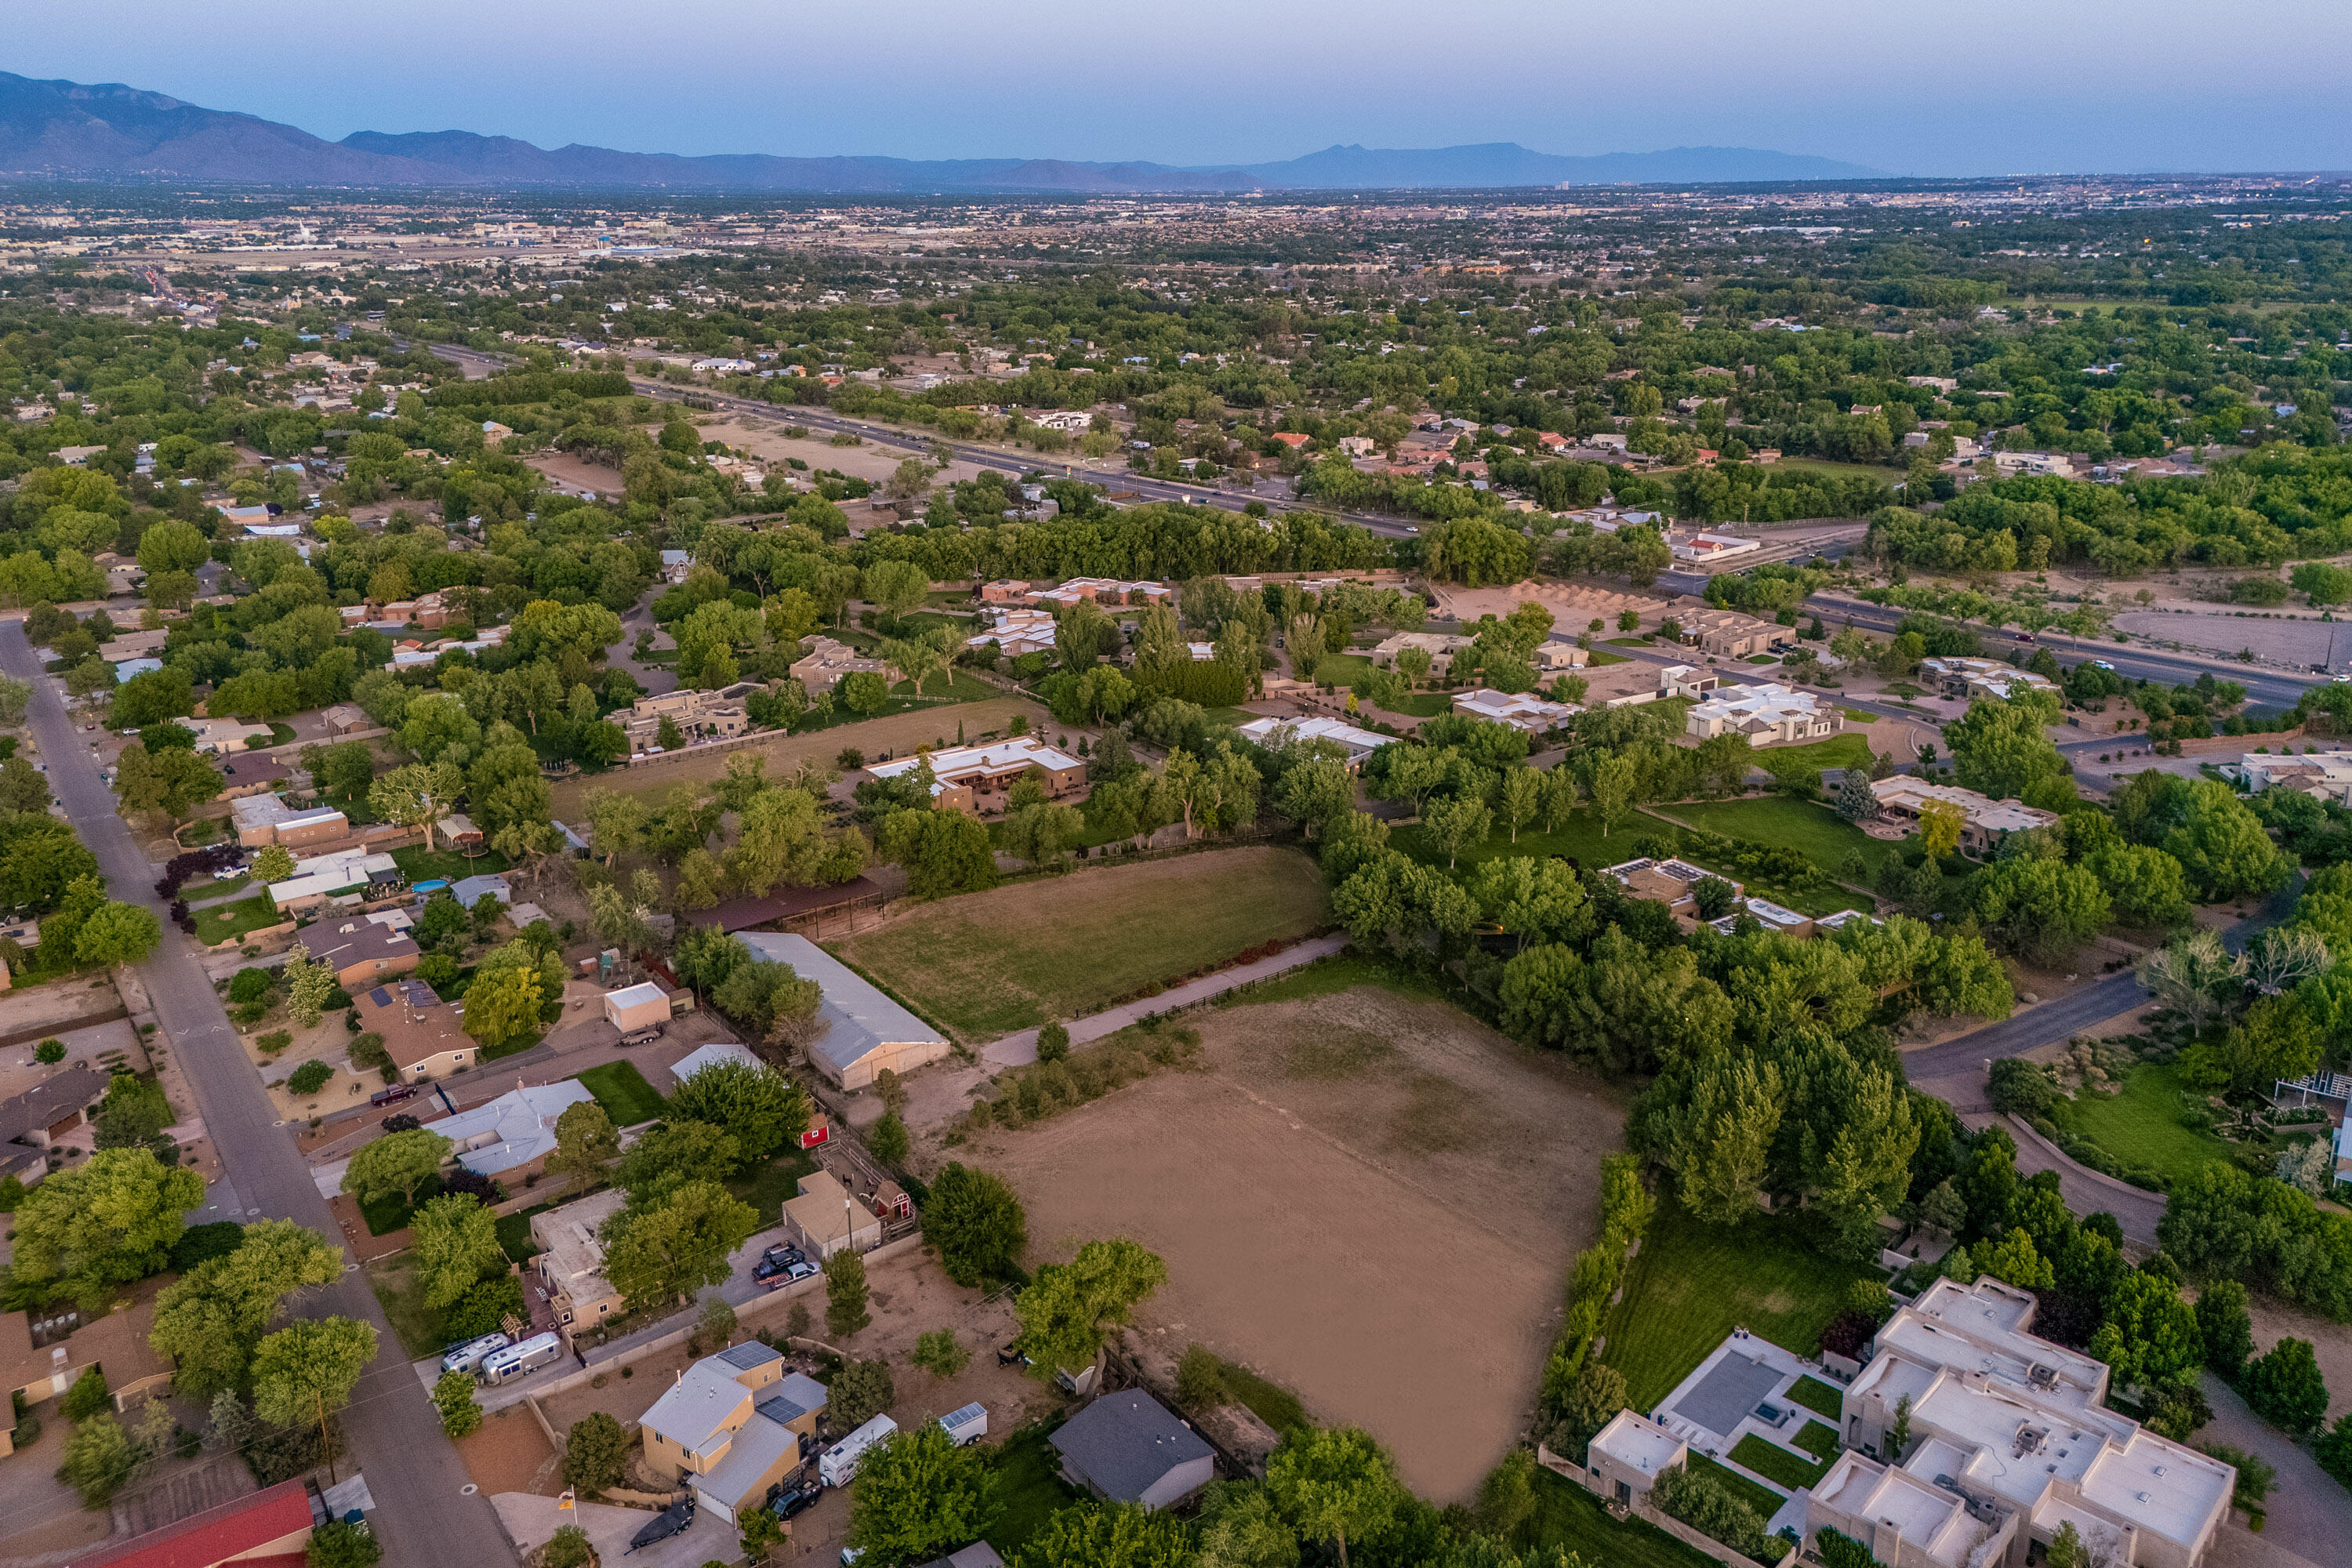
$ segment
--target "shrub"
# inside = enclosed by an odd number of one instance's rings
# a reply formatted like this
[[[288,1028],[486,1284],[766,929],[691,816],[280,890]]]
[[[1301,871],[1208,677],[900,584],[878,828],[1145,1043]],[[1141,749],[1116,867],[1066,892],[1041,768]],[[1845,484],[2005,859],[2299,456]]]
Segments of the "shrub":
[[[68,1050],[61,1040],[52,1037],[41,1039],[37,1047],[35,1054],[36,1061],[43,1065],[53,1065],[64,1059]]]
[[[231,1009],[231,1016],[238,1026],[248,1026],[260,1022],[268,1012],[267,1003],[255,1002],[236,1005]]]
[[[1990,1075],[1990,1099],[1993,1109],[2000,1113],[2047,1118],[2052,1115],[2058,1096],[2056,1089],[2041,1067],[2013,1057],[1994,1061]]]
[[[394,1067],[381,1034],[371,1031],[362,1033],[351,1042],[349,1048],[350,1060],[363,1069],[382,1071]]]
[[[292,1036],[289,1031],[278,1030],[258,1037],[255,1042],[256,1046],[267,1055],[274,1056],[289,1047],[292,1042]]]
[[[914,1364],[931,1372],[935,1377],[943,1380],[953,1378],[962,1371],[971,1359],[971,1352],[960,1343],[952,1329],[943,1329],[920,1334],[910,1358]]]
[[[363,1526],[335,1519],[315,1528],[305,1551],[306,1568],[371,1568],[382,1560],[382,1545],[373,1533]]]
[[[1230,1403],[1231,1397],[1221,1359],[1197,1342],[1190,1346],[1179,1363],[1176,1384],[1176,1399],[1181,1407],[1197,1412],[1214,1408]]]
[[[1694,1473],[1679,1464],[1660,1471],[1650,1498],[1662,1511],[1748,1556],[1761,1559],[1767,1551],[1764,1521],[1751,1506],[1734,1496],[1710,1475]]]
[[[268,996],[275,980],[271,972],[261,968],[248,966],[239,970],[230,983],[228,994],[231,1001],[239,1004],[260,1002]]]
[[[1036,1059],[1043,1064],[1062,1060],[1068,1056],[1070,1046],[1070,1037],[1066,1026],[1058,1021],[1052,1021],[1042,1026],[1039,1031],[1036,1047]]]
[[[632,1445],[626,1433],[614,1415],[599,1411],[573,1424],[568,1435],[562,1473],[567,1483],[591,1497],[621,1481]]]
[[[472,1285],[448,1310],[443,1322],[443,1338],[453,1341],[467,1340],[499,1331],[507,1316],[527,1319],[528,1314],[520,1282],[513,1275],[504,1275]]]
[[[112,1401],[107,1382],[100,1369],[94,1365],[86,1370],[68,1389],[60,1405],[60,1412],[68,1420],[82,1421],[112,1408]]]
[[[841,1430],[854,1430],[895,1404],[895,1388],[887,1362],[877,1359],[848,1362],[835,1376],[829,1387],[828,1417]]]
[[[295,1069],[286,1081],[290,1091],[298,1097],[317,1093],[332,1077],[332,1068],[321,1060],[311,1058]]]
[[[558,1529],[541,1551],[542,1568],[583,1568],[593,1555],[592,1545],[583,1529],[577,1525],[566,1525]]]

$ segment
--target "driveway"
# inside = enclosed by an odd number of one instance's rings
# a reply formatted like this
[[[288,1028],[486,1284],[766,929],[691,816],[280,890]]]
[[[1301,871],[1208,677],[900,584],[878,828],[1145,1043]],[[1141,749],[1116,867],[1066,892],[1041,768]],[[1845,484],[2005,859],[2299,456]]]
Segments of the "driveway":
[[[364,1373],[343,1418],[352,1454],[382,1506],[377,1525],[393,1563],[434,1563],[437,1568],[510,1568],[515,1557],[488,1505],[462,1492],[469,1480],[432,1406],[409,1375],[379,1305],[355,1269],[297,1307],[303,1315],[352,1317],[376,1327],[382,1352]],[[195,1103],[181,1108],[201,1119],[223,1161],[223,1172],[194,1221],[289,1217],[331,1238],[341,1232],[289,1130],[283,1127],[187,938],[166,921],[162,943],[139,970],[163,1040],[173,1050]],[[0,625],[0,668],[34,687],[28,725],[54,789],[107,879],[111,896],[146,905],[162,920],[165,911],[152,891],[157,870],[135,843],[79,732],[65,712],[59,685],[42,672],[17,621]]]
[[[2254,1415],[2241,1396],[2209,1372],[2202,1376],[2201,1387],[2214,1412],[2214,1419],[2197,1435],[2202,1440],[2226,1444],[2259,1457],[2275,1468],[2278,1481],[2268,1498],[2264,1531],[2257,1540],[2278,1553],[2289,1553],[2313,1565],[2344,1563],[2352,1537],[2352,1493],[2321,1469],[2310,1453]]]
[[[585,1501],[576,1504],[575,1517],[559,1511],[558,1500],[529,1493],[500,1493],[490,1500],[499,1519],[525,1552],[551,1538],[561,1524],[575,1522],[585,1530],[602,1564],[616,1564],[623,1560],[649,1568],[698,1568],[711,1562],[734,1563],[742,1556],[739,1533],[716,1512],[698,1510],[692,1524],[682,1533],[630,1553],[630,1539],[656,1516],[647,1510]]]

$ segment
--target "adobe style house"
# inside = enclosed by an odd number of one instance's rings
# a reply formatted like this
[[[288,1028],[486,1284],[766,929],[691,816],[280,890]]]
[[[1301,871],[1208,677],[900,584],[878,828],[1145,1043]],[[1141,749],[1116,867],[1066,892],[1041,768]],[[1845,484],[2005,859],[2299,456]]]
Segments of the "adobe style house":
[[[541,1249],[530,1265],[553,1310],[557,1329],[570,1344],[577,1331],[619,1315],[625,1303],[604,1272],[604,1248],[599,1232],[604,1224],[626,1205],[627,1194],[614,1187],[532,1215],[529,1226],[532,1242]]]
[[[1950,785],[1930,784],[1906,774],[1872,782],[1871,788],[1885,817],[1899,823],[1916,824],[1928,803],[1939,803],[1958,808],[1964,820],[1959,840],[1961,848],[1979,858],[1990,853],[2011,833],[2054,826],[2060,819],[2056,814],[2011,801],[1995,801],[1979,792]]]
[[[1818,700],[1813,694],[1774,683],[1725,688],[1693,704],[1686,715],[1686,733],[1702,740],[1727,734],[1744,734],[1755,744],[1805,741],[1835,733],[1844,728],[1843,710],[1834,703]]]
[[[1744,658],[1793,644],[1797,639],[1797,630],[1731,611],[1711,608],[1694,608],[1676,612],[1673,617],[1680,627],[1683,641],[1721,658]]]
[[[867,771],[877,778],[891,779],[915,772],[927,757],[934,773],[933,797],[935,807],[978,815],[1002,806],[1001,797],[1033,767],[1043,771],[1047,797],[1057,800],[1081,792],[1087,783],[1085,762],[1028,735],[986,744],[942,748],[913,757],[870,764]]]
[[[902,678],[895,667],[828,637],[817,636],[806,639],[807,653],[789,667],[788,675],[801,681],[810,695],[832,689],[847,674],[865,672],[878,673],[894,687]]]
[[[761,682],[740,682],[718,691],[682,689],[638,700],[622,725],[633,751],[643,751],[656,743],[662,720],[669,719],[687,741],[709,737],[724,738],[744,733],[750,723],[744,699],[765,689]]]

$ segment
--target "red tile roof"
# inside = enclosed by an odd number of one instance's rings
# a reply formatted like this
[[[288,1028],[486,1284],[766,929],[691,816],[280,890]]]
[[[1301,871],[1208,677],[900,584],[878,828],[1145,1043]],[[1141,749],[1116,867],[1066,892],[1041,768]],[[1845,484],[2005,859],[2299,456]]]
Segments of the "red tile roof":
[[[314,1518],[305,1482],[298,1479],[207,1510],[70,1563],[68,1568],[210,1568],[310,1527]],[[272,1557],[243,1560],[253,1568],[281,1560]],[[300,1563],[299,1550],[283,1560]]]

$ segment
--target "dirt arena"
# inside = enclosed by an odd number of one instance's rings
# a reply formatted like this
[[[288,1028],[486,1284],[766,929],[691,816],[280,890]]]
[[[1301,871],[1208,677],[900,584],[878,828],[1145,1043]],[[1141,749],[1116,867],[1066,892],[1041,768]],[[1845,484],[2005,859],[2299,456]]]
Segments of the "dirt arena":
[[[1035,1258],[1066,1258],[1086,1238],[1130,1235],[1167,1259],[1170,1283],[1139,1315],[1143,1331],[1199,1342],[1296,1391],[1317,1421],[1361,1425],[1392,1449],[1407,1484],[1438,1503],[1465,1501],[1524,1430],[1560,1312],[1567,1264],[1595,1232],[1599,1159],[1622,1145],[1622,1105],[1612,1090],[1556,1058],[1537,1057],[1444,1005],[1362,986],[1333,996],[1238,1006],[1200,1016],[1203,1070],[1166,1072],[1040,1125],[984,1134],[959,1157],[1002,1172],[1024,1199]]]

